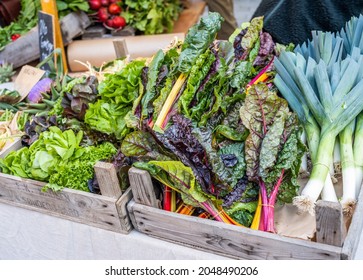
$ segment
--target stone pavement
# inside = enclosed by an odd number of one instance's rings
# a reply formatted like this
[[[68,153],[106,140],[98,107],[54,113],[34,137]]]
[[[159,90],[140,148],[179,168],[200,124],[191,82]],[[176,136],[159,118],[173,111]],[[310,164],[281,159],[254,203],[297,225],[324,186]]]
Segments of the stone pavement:
[[[250,21],[250,20],[252,16],[259,4],[260,4],[261,0],[234,0],[234,13],[237,21],[239,25],[243,22]]]
[[[258,6],[260,4],[261,0],[234,0],[234,12],[237,22],[240,25],[242,23],[250,20],[254,12]],[[208,11],[208,6],[204,11],[203,15],[206,15]]]

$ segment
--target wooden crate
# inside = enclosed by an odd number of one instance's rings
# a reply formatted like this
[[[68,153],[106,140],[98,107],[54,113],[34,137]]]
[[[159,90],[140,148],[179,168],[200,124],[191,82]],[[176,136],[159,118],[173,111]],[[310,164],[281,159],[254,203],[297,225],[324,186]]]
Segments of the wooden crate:
[[[125,234],[130,233],[132,226],[127,212],[126,205],[132,198],[132,192],[130,187],[122,194],[115,168],[112,164],[103,162],[97,162],[95,166],[95,171],[102,195],[95,194],[66,188],[59,192],[47,191],[43,193],[41,189],[46,183],[37,181],[0,173],[0,202],[50,215],[103,229]]]
[[[192,26],[198,22],[203,13],[206,6],[206,1],[195,0],[194,1],[190,1],[190,3],[189,7],[188,7],[182,11],[174,25],[172,33],[184,33],[186,34]]]
[[[183,215],[159,209],[160,203],[156,196],[150,175],[147,171],[131,168],[129,172],[130,182],[134,198],[128,205],[131,219],[136,230],[151,236],[175,243],[221,255],[237,259],[300,259],[304,260],[327,259],[350,259],[354,257],[362,230],[363,220],[363,189],[360,193],[358,201],[348,232],[344,232],[345,226],[340,205],[337,203],[318,201],[316,208],[316,220],[317,226],[316,241],[305,240],[281,236],[276,234],[225,224],[221,222]]]
[[[22,147],[21,138],[19,137],[15,137],[11,143],[10,142],[6,144],[0,152],[0,158],[3,158],[12,151],[17,150]]]
[[[186,34],[192,26],[198,22],[204,11],[206,6],[206,2],[201,0],[194,0],[190,1],[188,7],[182,10],[178,18],[174,23],[173,29],[170,33],[182,33]],[[132,26],[127,26],[120,30],[112,30],[110,33],[105,26],[97,24],[99,25],[92,25],[86,29],[82,36],[82,40],[92,39],[99,38],[108,38],[111,36],[117,37],[122,36],[135,36],[136,31]],[[144,36],[142,35],[136,35],[139,36]]]
[[[40,55],[39,44],[39,37],[38,26],[36,26],[27,33],[15,41],[10,43],[6,46],[4,50],[0,51],[0,61],[2,60],[7,62],[12,63],[14,68],[17,68],[24,65],[39,59]],[[72,40],[72,39],[83,34],[84,30],[92,23],[85,12],[74,12],[69,14],[60,20],[60,25],[62,31],[63,43],[66,47]]]

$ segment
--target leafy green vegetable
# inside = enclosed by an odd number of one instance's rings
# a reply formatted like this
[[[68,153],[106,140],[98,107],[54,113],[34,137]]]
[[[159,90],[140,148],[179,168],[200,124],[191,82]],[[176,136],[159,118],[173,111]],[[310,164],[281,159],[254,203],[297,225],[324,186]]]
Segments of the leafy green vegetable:
[[[217,151],[212,145],[212,133],[209,129],[205,128],[199,128],[194,130],[192,132],[204,148],[205,149],[208,160],[212,167],[213,171],[218,177],[220,181],[224,184],[228,184],[231,190],[237,183],[239,179],[245,175],[245,170],[246,166],[244,160],[244,143],[234,143],[226,146],[222,148]],[[233,158],[233,164],[230,164]],[[231,158],[229,161],[227,157]]]
[[[11,42],[11,36],[15,34],[19,34],[21,35],[26,34],[29,30],[37,25],[38,19],[38,12],[40,9],[40,0],[21,0],[21,9],[20,14],[16,21],[13,22],[9,25],[4,27],[0,27],[0,51],[9,43]]]
[[[89,106],[88,104],[96,101],[98,92],[97,93],[98,79],[94,76],[89,76],[84,80],[76,80],[80,82],[72,83],[73,86],[67,91],[64,90],[64,95],[61,104],[63,108],[63,115],[69,118],[74,117],[79,120],[83,120],[86,112]],[[70,83],[67,84],[68,89],[70,87]]]
[[[162,65],[166,65],[168,69],[168,73],[166,77],[165,81],[161,86],[159,83],[160,90],[158,95],[153,102],[154,111],[153,114],[153,120],[155,121],[161,110],[177,78],[179,74],[177,67],[178,63],[180,49],[181,45],[181,40],[176,45],[176,46],[167,51],[165,55],[164,64]]]
[[[94,175],[94,166],[97,161],[102,160],[110,159],[117,151],[115,147],[111,143],[105,142],[97,146],[90,146],[82,148],[82,155],[67,162],[62,160],[56,168],[56,172],[51,175],[48,183],[43,190],[51,189],[55,192],[64,188],[68,188],[80,190],[88,192],[89,191],[88,184],[89,180],[93,179]]]
[[[225,139],[236,141],[244,141],[250,133],[242,123],[240,116],[240,107],[242,106],[242,102],[237,102],[229,108],[228,113],[224,117],[221,123],[215,127],[214,132],[215,137],[217,142],[221,142]]]
[[[13,64],[2,61],[0,61],[0,84],[8,82],[10,82],[12,78],[15,73],[14,69],[13,68]],[[0,29],[1,31],[1,27]]]
[[[99,84],[98,89],[101,98],[94,103],[90,103],[87,111],[86,112],[84,122],[89,125],[92,129],[111,135],[115,135],[116,139],[121,139],[127,135],[131,130],[128,126],[125,118],[132,108],[134,101],[138,98],[141,84],[141,73],[145,64],[145,60],[136,60],[128,64],[118,72],[114,74],[106,74],[104,80]]]
[[[102,99],[109,102],[111,101],[121,109],[128,106],[131,106],[134,99],[138,97],[139,91],[139,86],[142,68],[146,65],[144,60],[134,60],[128,64],[120,71],[116,73],[110,74],[105,74],[105,79],[99,84],[98,89],[100,95]]]
[[[125,137],[130,131],[125,122],[125,117],[129,110],[129,107],[121,108],[123,109],[118,108],[116,104],[112,103],[108,103],[101,99],[100,99],[94,103],[89,104],[89,108],[86,112],[85,117],[85,123],[89,125],[93,129],[109,135],[114,135],[117,139],[121,139]]]
[[[57,0],[56,3],[59,17],[61,18],[68,14],[72,12],[81,11],[88,12],[90,9],[88,2],[89,1],[83,0]]]
[[[199,56],[196,61],[194,65],[192,66],[186,87],[178,102],[180,108],[185,115],[189,117],[189,105],[202,82],[207,75],[212,65],[216,58],[211,52],[212,51],[208,50]]]
[[[247,203],[235,202],[232,207],[226,210],[226,212],[229,216],[242,225],[248,227],[251,225],[253,218],[253,214],[255,211],[257,207],[257,202],[249,202]]]
[[[84,147],[80,146],[82,139],[83,133],[79,131],[76,135],[72,130],[61,131],[58,127],[53,126],[39,135],[39,139],[31,145],[10,153],[4,158],[0,160],[0,167],[2,172],[22,177],[48,182],[42,190],[50,189],[57,191],[65,187],[86,191],[88,191],[88,180],[92,179],[94,175],[93,167],[97,161],[111,158],[117,151],[115,147],[110,143],[106,142],[98,146],[90,146]]]
[[[263,226],[264,230],[274,232],[274,216],[273,207],[277,199],[283,198],[285,202],[291,202],[293,197],[296,195],[299,187],[296,181],[301,163],[301,158],[305,151],[305,147],[301,142],[300,137],[302,130],[298,124],[295,115],[290,114],[287,102],[283,99],[278,97],[276,93],[272,91],[264,84],[257,84],[251,88],[240,111],[241,118],[243,123],[250,132],[245,143],[245,156],[247,167],[246,173],[249,180],[259,184],[262,198],[263,210]],[[282,192],[281,196],[277,195]],[[280,188],[283,184],[284,188]]]
[[[152,112],[153,110],[150,103],[152,102],[155,97],[156,93],[156,84],[160,68],[163,62],[165,56],[163,51],[159,50],[154,56],[148,68],[148,79],[146,87],[146,91],[141,101],[142,107],[142,119],[147,119]]]
[[[256,42],[259,46],[259,37],[263,27],[263,17],[257,17],[252,19],[249,25],[244,29],[236,36],[234,38],[235,54],[238,60],[248,60],[246,59],[250,54],[252,51],[252,55],[248,61],[253,61],[257,55],[256,50]]]
[[[126,156],[131,157],[136,157],[140,160],[147,161],[151,160],[164,161],[168,161],[172,160],[176,157],[171,155],[170,156],[170,152],[163,150],[161,146],[157,144],[153,137],[150,133],[141,131],[136,131],[127,135],[122,142],[121,149],[122,153]]]
[[[223,19],[218,13],[209,13],[208,17],[202,17],[199,23],[190,28],[187,34],[182,47],[182,51],[180,55],[179,64],[179,71],[183,73],[189,73],[192,67],[196,62],[199,56],[206,51],[206,50],[215,38],[217,33],[221,27]]]
[[[174,21],[178,18],[179,12],[181,11],[180,0],[168,0],[170,1],[156,0],[152,1],[148,0],[132,1],[134,0],[125,0],[124,3],[124,12],[122,12],[122,16],[124,16],[126,20],[127,24],[133,27],[137,30],[142,32],[147,35],[153,34],[157,34],[166,32],[170,33],[174,25]]]
[[[0,90],[0,102],[3,103],[13,104],[17,103],[17,102],[20,98],[21,97],[19,92],[15,90],[1,89]]]

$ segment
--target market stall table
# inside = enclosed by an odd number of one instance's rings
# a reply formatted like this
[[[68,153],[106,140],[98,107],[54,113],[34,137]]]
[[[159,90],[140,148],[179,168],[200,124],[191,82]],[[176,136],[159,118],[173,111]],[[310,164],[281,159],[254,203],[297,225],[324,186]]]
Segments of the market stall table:
[[[213,254],[174,244],[150,237],[133,230],[130,234],[125,235],[46,215],[41,213],[20,208],[0,203],[0,259],[14,260],[18,259],[59,260],[69,259],[100,260],[119,259],[134,260],[141,259],[145,260],[158,259],[164,259],[169,260],[176,259],[193,260],[214,259],[212,260],[222,259],[227,260],[228,258]],[[361,236],[356,255],[354,259],[363,260],[363,244]]]
[[[210,259],[228,259],[224,257],[193,249],[173,244],[157,239],[149,237],[134,230],[127,235],[120,234],[113,232],[58,218],[37,212],[0,203],[0,260],[63,260],[67,259],[80,260],[113,260],[117,259],[134,260],[141,259],[145,260],[158,259],[172,260],[173,259],[195,260]]]

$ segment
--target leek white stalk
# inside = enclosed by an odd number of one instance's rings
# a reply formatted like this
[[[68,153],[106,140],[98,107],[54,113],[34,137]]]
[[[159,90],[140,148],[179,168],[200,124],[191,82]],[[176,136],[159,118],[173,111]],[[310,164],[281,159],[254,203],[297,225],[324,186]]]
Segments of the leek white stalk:
[[[311,174],[309,180],[302,191],[301,194],[293,199],[293,204],[297,206],[300,210],[304,212],[308,212],[312,215],[314,215],[315,202],[317,201],[324,187],[326,179],[329,174],[330,165],[333,158],[333,154],[335,141],[331,139],[335,139],[335,136],[330,133],[327,133],[321,137],[317,154]]]
[[[334,149],[333,157],[333,161],[334,175],[337,173],[341,174],[341,161],[340,150],[339,137],[337,137]]]
[[[329,174],[328,175],[326,178],[323,189],[321,195],[321,199],[325,201],[338,202],[338,200],[333,183],[332,178]]]
[[[301,164],[299,174],[300,172],[300,176],[302,176],[304,178],[309,176],[308,165],[308,152],[305,152],[301,159]],[[303,130],[303,132],[301,136],[301,140],[305,145],[307,140],[307,139],[305,130]]]
[[[363,112],[361,112],[358,116],[357,118],[355,131],[354,140],[353,150],[355,166],[355,175],[356,183],[355,181],[356,195],[356,199],[360,191],[363,180]]]
[[[355,168],[353,152],[353,136],[355,121],[352,121],[349,125],[345,127],[343,131],[339,135],[340,146],[341,162],[342,169],[343,189],[343,196],[340,201],[343,209],[343,213],[349,217],[353,214],[355,203],[356,205],[356,189]]]

